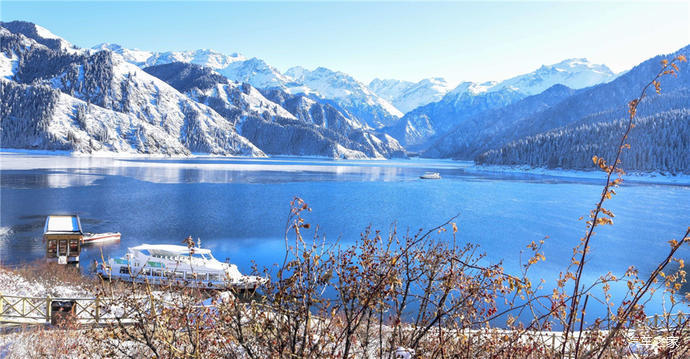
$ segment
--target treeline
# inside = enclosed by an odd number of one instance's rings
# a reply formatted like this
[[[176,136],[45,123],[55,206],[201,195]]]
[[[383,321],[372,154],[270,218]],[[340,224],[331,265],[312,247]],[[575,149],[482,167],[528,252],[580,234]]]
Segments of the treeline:
[[[616,121],[583,124],[570,127],[564,127],[512,142],[499,149],[490,150],[479,155],[474,160],[479,164],[506,165],[527,165],[535,167],[581,169],[590,170],[594,168],[591,156],[596,155],[610,161],[614,159],[619,139],[624,131],[626,120],[621,119]],[[639,171],[659,171],[673,174],[690,173],[690,109],[677,109],[638,119],[628,142],[631,148],[622,152],[623,169]]]
[[[13,82],[2,80],[0,84],[0,130],[0,141],[2,147],[9,148],[17,147],[22,148],[28,144],[30,148],[65,150],[71,148],[68,144],[61,141],[50,133],[48,129],[53,110],[60,96],[59,91],[54,90],[47,86],[30,86],[17,84]]]

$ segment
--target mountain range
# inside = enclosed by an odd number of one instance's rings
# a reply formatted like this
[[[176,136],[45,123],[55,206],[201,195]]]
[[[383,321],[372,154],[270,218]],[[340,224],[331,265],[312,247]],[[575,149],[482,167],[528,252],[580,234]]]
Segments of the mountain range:
[[[91,153],[101,151],[185,155],[196,153],[257,156],[274,155],[322,156],[336,158],[382,158],[405,157],[410,150],[422,156],[473,160],[483,164],[510,164],[570,168],[589,168],[584,154],[603,147],[610,139],[600,131],[619,129],[628,102],[658,71],[662,57],[650,59],[622,74],[615,74],[607,67],[577,57],[501,81],[463,82],[455,87],[440,77],[413,82],[393,79],[375,79],[366,84],[345,73],[320,66],[312,70],[297,66],[282,72],[262,60],[234,53],[229,55],[210,50],[150,52],[104,43],[84,50],[42,28],[26,21],[0,22],[0,111],[2,148],[58,149]],[[631,154],[638,169],[687,173],[689,167],[677,152],[688,153],[687,110],[690,103],[687,63],[679,64],[678,79],[664,81],[661,94],[650,94],[640,106],[641,124],[652,135],[639,143],[666,140],[668,144],[648,144],[654,155]],[[669,56],[689,53],[687,46]]]
[[[37,25],[23,22],[0,23],[0,88],[2,123],[1,141],[4,148],[58,149],[90,153],[105,152],[158,153],[169,155],[186,155],[194,153],[259,156],[270,154],[321,156],[337,158],[384,158],[406,155],[396,140],[385,134],[375,134],[373,130],[325,105],[319,118],[319,107],[307,98],[301,107],[291,108],[297,113],[306,111],[312,117],[296,116],[278,104],[267,99],[250,84],[233,82],[209,68],[173,62],[175,76],[162,76],[165,69],[147,68],[164,79],[154,76],[128,61],[117,52],[79,49]],[[331,117],[349,125],[335,124]]]

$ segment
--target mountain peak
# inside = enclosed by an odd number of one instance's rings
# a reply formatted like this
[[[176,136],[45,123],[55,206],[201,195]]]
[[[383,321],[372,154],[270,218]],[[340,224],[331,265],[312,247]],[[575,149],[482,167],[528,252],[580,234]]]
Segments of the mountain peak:
[[[0,22],[0,26],[5,28],[12,32],[21,34],[53,50],[63,52],[68,52],[72,53],[82,51],[77,47],[43,27],[33,23],[25,21],[12,21],[10,22]]]
[[[519,75],[501,82],[491,88],[490,91],[495,91],[507,88],[512,88],[527,95],[534,95],[542,92],[556,84],[561,84],[573,89],[578,89],[593,86],[602,83],[609,82],[617,77],[606,65],[600,64],[595,64],[584,58],[569,58],[554,64],[548,65],[543,65],[538,69],[530,73]]]

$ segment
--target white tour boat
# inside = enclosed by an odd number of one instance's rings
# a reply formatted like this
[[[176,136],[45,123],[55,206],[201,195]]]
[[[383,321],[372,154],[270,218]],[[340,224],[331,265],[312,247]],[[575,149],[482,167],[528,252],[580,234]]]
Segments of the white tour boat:
[[[441,178],[440,173],[436,172],[426,172],[421,176],[419,177],[422,179],[439,179]]]
[[[241,274],[236,265],[222,262],[214,258],[209,249],[176,245],[158,244],[160,245],[144,244],[129,248],[125,257],[109,259],[105,265],[98,266],[97,273],[105,278],[141,283],[148,283],[156,285],[169,285],[208,289],[226,289],[249,290],[254,289],[267,280],[257,276],[249,276]]]
[[[82,240],[82,244],[92,244],[108,242],[115,241],[119,241],[121,237],[121,232],[92,233],[88,232],[83,234]]]

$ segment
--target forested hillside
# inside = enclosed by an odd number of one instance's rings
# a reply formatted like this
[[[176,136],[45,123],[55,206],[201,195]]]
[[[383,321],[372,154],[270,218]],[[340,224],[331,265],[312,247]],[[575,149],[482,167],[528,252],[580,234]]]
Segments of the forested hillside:
[[[534,167],[561,168],[589,170],[597,168],[591,159],[595,155],[613,162],[621,136],[625,130],[627,119],[620,119],[615,121],[588,123],[557,129],[515,141],[499,149],[491,150],[478,155],[475,160],[479,164],[510,165],[528,165]],[[659,171],[674,174],[684,173],[690,175],[690,109],[683,109],[664,112],[637,119],[628,141],[631,148],[624,151],[622,156],[623,168],[638,171]]]

